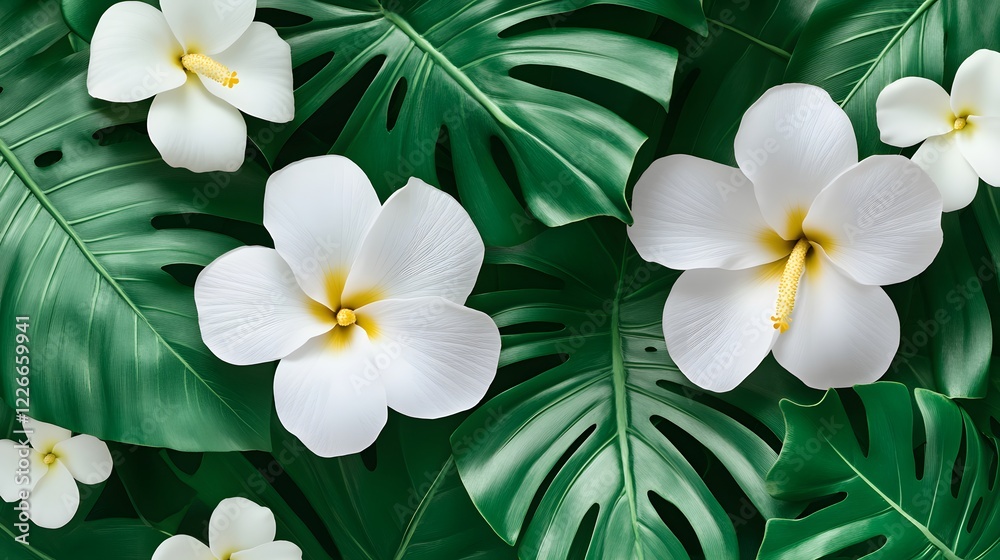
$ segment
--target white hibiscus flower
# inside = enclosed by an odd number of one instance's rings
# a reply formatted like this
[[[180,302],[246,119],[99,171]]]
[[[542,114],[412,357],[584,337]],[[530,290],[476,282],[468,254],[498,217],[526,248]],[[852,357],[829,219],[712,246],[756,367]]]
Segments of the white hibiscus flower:
[[[161,0],[162,12],[142,2],[128,1],[115,4],[102,15],[93,37],[88,75],[88,90],[93,97],[114,102],[135,102],[155,96],[149,111],[147,127],[152,142],[169,165],[201,172],[221,170],[234,171],[242,165],[246,146],[246,124],[240,111],[265,120],[281,123],[293,120],[294,112],[290,47],[268,24],[253,21],[257,0],[229,0],[213,2],[202,0]]]
[[[928,174],[902,156],[875,156],[858,163],[856,140],[848,117],[821,88],[792,83],[770,89],[744,115],[734,143],[738,169],[685,155],[668,156],[654,163],[637,182],[632,203],[635,221],[628,235],[644,259],[684,271],[673,286],[663,311],[663,329],[668,352],[681,371],[698,386],[717,391],[734,389],[772,350],[777,362],[808,385],[821,389],[874,381],[886,371],[898,346],[900,327],[895,308],[880,285],[899,283],[923,271],[933,260],[942,243],[941,197]]]
[[[80,496],[77,481],[86,484],[97,484],[108,479],[114,466],[107,444],[91,435],[72,436],[72,432],[54,425],[27,418],[22,427],[27,434],[27,446],[11,440],[0,440],[0,495],[7,502],[25,503],[19,510],[38,526],[49,529],[60,528],[69,523],[75,515],[79,506]]]
[[[242,365],[280,360],[274,382],[275,404],[280,422],[316,454],[328,457],[359,452],[373,443],[387,420],[387,406],[414,418],[438,418],[471,408],[481,400],[495,375],[500,349],[499,331],[488,315],[462,306],[475,283],[484,255],[483,242],[467,213],[453,198],[414,177],[382,205],[362,169],[341,156],[324,156],[293,163],[269,178],[264,202],[264,224],[274,239],[275,249],[248,246],[227,253],[208,266],[197,279],[195,295],[203,338],[210,349],[224,361]]]
[[[956,74],[950,96],[937,82],[918,77],[906,77],[891,83],[880,94],[876,102],[877,120],[883,142],[898,147],[908,147],[924,141],[913,157],[914,161],[929,173],[942,193],[944,211],[953,211],[965,207],[975,198],[980,178],[992,186],[1000,186],[1000,65],[1000,53],[984,49],[975,52],[962,63]]]
[[[302,554],[298,546],[286,541],[274,541],[276,534],[276,524],[274,516],[270,509],[258,505],[247,499],[238,497],[223,500],[215,509],[209,523],[209,546],[194,538],[186,535],[176,535],[162,542],[154,553],[152,560],[301,560]]]

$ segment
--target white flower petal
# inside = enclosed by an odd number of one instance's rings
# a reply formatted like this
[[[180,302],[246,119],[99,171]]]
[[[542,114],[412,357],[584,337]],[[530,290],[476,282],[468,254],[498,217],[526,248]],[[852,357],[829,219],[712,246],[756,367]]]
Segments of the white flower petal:
[[[803,224],[804,231],[811,241],[818,242],[831,260],[857,282],[870,285],[886,285],[901,282],[919,274],[931,263],[942,245],[941,213],[942,209],[941,195],[930,177],[918,166],[901,155],[871,156],[843,173],[817,196]]]
[[[155,8],[142,2],[128,1],[112,5],[102,16],[96,28],[91,44],[87,82],[89,94],[96,98],[114,102],[135,102],[180,86],[187,80],[187,74],[179,62],[184,50],[172,34],[162,13]]]
[[[969,117],[967,126],[963,130],[956,134],[958,144],[964,156],[980,178],[992,186],[1000,186],[1000,117]]]
[[[342,456],[362,451],[373,444],[388,419],[385,393],[378,374],[374,351],[365,331],[358,325],[344,329],[339,327],[329,335],[319,336],[280,362],[276,372],[274,390],[275,407],[281,424],[314,453],[323,457]]]
[[[959,146],[956,133],[932,137],[923,143],[911,159],[929,174],[941,193],[944,213],[967,207],[975,197],[979,183],[979,176],[966,159]]]
[[[56,461],[50,465],[46,474],[39,479],[30,495],[30,520],[40,527],[48,529],[54,529],[62,527],[69,523],[75,515],[79,506],[80,497],[79,490],[71,473],[60,461]]]
[[[713,268],[740,269],[768,263],[788,255],[792,247],[777,235],[761,215],[752,185],[740,170],[688,155],[671,155],[656,161],[645,171],[636,184],[632,200],[633,225],[628,229],[629,237],[643,259],[675,269]]]
[[[0,497],[7,502],[18,501],[21,490],[29,490],[48,472],[48,467],[43,461],[43,455],[29,446],[19,447],[17,442],[9,440],[0,440],[0,473],[6,473],[0,479]],[[23,460],[27,462],[27,469],[22,469],[20,463]]]
[[[256,0],[160,0],[161,8],[174,34],[189,54],[193,53],[211,55],[221,52],[236,42],[250,26],[256,11]]]
[[[357,309],[358,323],[373,335],[376,359],[389,406],[400,413],[417,418],[439,418],[472,408],[482,399],[496,374],[501,344],[499,330],[491,318],[482,312],[465,307],[443,298],[431,296],[412,299],[382,300]]]
[[[298,546],[286,541],[276,541],[271,543],[265,544],[252,549],[240,552],[232,555],[231,560],[302,560],[302,553]]]
[[[216,356],[231,364],[244,365],[268,362],[285,357],[314,337],[329,331],[335,324],[334,316],[328,308],[312,300],[301,290],[290,268],[274,249],[252,246],[235,249],[221,256],[203,270],[196,281],[195,296],[202,336],[206,344]]]
[[[271,510],[242,497],[235,497],[222,500],[213,511],[209,524],[209,542],[211,550],[217,558],[227,558],[239,551],[248,550],[273,541],[276,533],[276,521]]]
[[[771,88],[744,114],[735,141],[735,155],[741,170],[753,182],[757,199],[764,217],[784,239],[796,240],[799,236],[800,219],[804,217],[814,197],[840,173],[858,162],[857,144],[852,125],[846,114],[822,88],[804,84],[786,84]]]
[[[986,49],[981,49],[973,53],[962,63],[957,71],[952,87],[951,98],[952,108],[955,114],[961,116],[976,115],[981,116],[1000,117],[1000,53]]]
[[[73,436],[70,430],[30,418],[23,425],[25,431],[29,432],[28,437],[33,449],[43,454],[50,453],[57,443],[68,439]]]
[[[886,372],[899,344],[900,328],[898,316],[891,300],[880,287],[859,284],[842,272],[820,253],[810,256],[809,263],[800,283],[796,305],[791,317],[790,328],[780,335],[772,350],[776,359],[787,370],[811,387],[822,389],[874,382]]]
[[[290,265],[303,289],[314,299],[339,310],[342,289],[352,264],[355,260],[367,233],[380,212],[381,206],[374,188],[361,168],[347,158],[335,154],[306,159],[293,163],[271,175],[268,181],[264,203],[264,224],[274,240],[276,249]]]
[[[177,535],[167,539],[160,544],[154,553],[151,560],[217,560],[208,546],[194,538],[186,535]]]
[[[110,475],[114,464],[107,444],[99,439],[89,435],[78,435],[57,444],[53,450],[60,463],[66,467],[77,481],[90,485],[104,482]]]
[[[386,202],[364,241],[358,257],[351,270],[344,291],[344,301],[355,308],[376,299],[413,298],[424,296],[440,296],[463,304],[474,287],[484,256],[484,244],[469,215],[454,198],[416,178],[412,178],[405,186],[394,193]]]
[[[700,269],[684,271],[670,290],[663,312],[663,328],[666,345],[671,358],[685,376],[698,386],[717,392],[729,391],[738,385],[759,365],[769,352],[777,334],[770,317],[774,314],[780,277],[784,264],[783,260],[778,263],[742,270]]]
[[[230,88],[203,76],[199,76],[203,84],[210,92],[248,114],[274,123],[284,123],[294,119],[294,102],[291,54],[289,44],[279,37],[275,29],[264,23],[254,22],[240,39],[224,51],[213,56],[214,60],[237,72],[238,83]]]
[[[953,129],[955,116],[951,108],[949,95],[938,83],[922,77],[904,77],[886,86],[879,95],[876,102],[876,116],[881,139],[886,144],[899,147],[911,146],[930,137],[948,133]]]
[[[212,95],[202,86],[200,81],[192,79],[178,88],[158,94],[153,101],[148,114],[147,128],[151,139],[166,163],[174,167],[182,167],[195,172],[222,171],[235,171],[243,164],[246,145],[246,125],[243,117],[237,109],[216,96]]]

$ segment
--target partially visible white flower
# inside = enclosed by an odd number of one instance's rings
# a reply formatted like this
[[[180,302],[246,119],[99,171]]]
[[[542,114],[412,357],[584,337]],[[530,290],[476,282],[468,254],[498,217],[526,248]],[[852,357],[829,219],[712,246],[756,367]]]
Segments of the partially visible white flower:
[[[882,141],[892,146],[906,147],[925,141],[913,156],[913,160],[929,173],[942,193],[944,211],[953,211],[965,207],[975,198],[980,178],[994,187],[1000,186],[1000,53],[983,49],[974,53],[963,62],[957,71],[950,95],[936,82],[921,77],[906,77],[889,84],[880,94],[876,103],[877,119]]]
[[[270,25],[253,21],[257,0],[161,0],[162,12],[144,2],[128,1],[114,4],[101,17],[92,40],[87,89],[93,97],[114,102],[135,102],[155,96],[149,111],[147,126],[151,140],[167,164],[196,171],[236,171],[244,162],[247,128],[241,111],[264,120],[280,123],[288,122],[295,116],[290,47]]]
[[[264,203],[264,224],[274,240],[275,249],[256,246],[238,248],[218,258],[201,273],[194,288],[202,335],[208,348],[226,362],[242,365],[280,360],[274,381],[275,408],[282,424],[316,454],[328,457],[360,452],[373,443],[387,420],[387,406],[414,418],[439,418],[471,408],[482,399],[495,376],[500,352],[500,331],[488,315],[462,305],[473,289],[484,257],[484,243],[466,211],[450,196],[414,177],[382,204],[364,172],[347,158],[330,155],[298,161],[273,174],[268,181]]]
[[[287,541],[274,541],[276,533],[276,524],[274,516],[270,509],[258,505],[244,498],[237,497],[223,500],[215,509],[209,523],[209,546],[194,538],[186,535],[175,535],[161,543],[154,553],[152,560],[301,560],[302,554],[298,546]]]
[[[930,178],[918,166],[902,156],[874,156],[858,163],[857,144],[849,118],[823,89],[803,84],[787,84],[769,89],[744,115],[734,142],[738,169],[686,155],[672,155],[654,162],[636,183],[632,204],[634,224],[627,232],[642,258],[684,271],[670,290],[663,312],[663,330],[668,353],[682,373],[702,388],[726,392],[741,383],[771,351],[784,368],[814,388],[842,387],[874,381],[886,371],[899,344],[900,324],[892,302],[880,286],[904,281],[923,271],[933,260],[942,243],[941,197]]]
[[[78,435],[73,437],[70,431],[57,426],[27,418],[22,427],[28,433],[26,445],[10,440],[0,440],[0,495],[7,502],[26,502],[28,515],[31,521],[40,527],[51,529],[63,527],[71,521],[78,509],[80,496],[76,481],[86,484],[97,484],[108,479],[114,466],[107,444],[91,435]]]

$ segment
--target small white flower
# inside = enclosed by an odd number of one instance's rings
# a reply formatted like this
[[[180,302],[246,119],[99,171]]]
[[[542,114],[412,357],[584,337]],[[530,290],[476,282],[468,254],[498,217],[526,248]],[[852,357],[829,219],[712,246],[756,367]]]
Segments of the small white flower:
[[[294,115],[290,46],[268,24],[253,21],[257,0],[161,0],[162,12],[142,2],[128,1],[113,5],[101,16],[92,41],[87,87],[92,97],[114,102],[135,102],[155,96],[149,109],[147,127],[152,142],[169,165],[199,172],[222,170],[235,171],[243,163],[246,144],[246,124],[240,111],[265,120],[281,123],[290,121]]]
[[[682,373],[699,386],[716,391],[732,390],[772,352],[782,366],[810,386],[822,389],[874,381],[885,372],[899,344],[900,325],[894,306],[880,286],[904,281],[926,269],[942,246],[941,197],[928,175],[902,156],[875,156],[858,163],[857,144],[849,118],[822,89],[802,84],[788,84],[770,89],[745,113],[734,143],[738,169],[685,155],[668,156],[653,163],[636,184],[632,203],[634,222],[628,235],[643,258],[683,271],[670,292],[663,313],[663,329],[668,352]]]
[[[942,193],[944,211],[953,211],[965,207],[975,198],[980,178],[992,186],[1000,186],[1000,65],[1000,53],[984,49],[975,52],[962,63],[956,74],[950,95],[937,83],[921,77],[906,77],[889,84],[880,94],[876,102],[877,120],[883,142],[898,147],[907,147],[925,140],[912,159],[928,172]]]
[[[276,522],[273,514],[268,508],[260,506],[243,497],[224,499],[213,512],[209,525],[209,546],[194,538],[186,535],[177,535],[169,538],[159,545],[151,560],[301,560],[302,554],[298,546],[286,541],[274,541],[276,533]]]
[[[9,440],[0,440],[0,495],[7,502],[26,502],[29,519],[39,527],[50,529],[63,527],[71,521],[78,509],[80,496],[76,481],[86,484],[97,484],[108,479],[114,465],[107,444],[91,435],[78,435],[73,438],[70,430],[28,418],[23,425],[27,434],[28,446]]]
[[[374,442],[387,419],[387,405],[406,416],[437,419],[470,408],[480,401],[495,376],[500,347],[499,331],[488,315],[462,306],[474,286],[484,255],[483,241],[468,215],[455,199],[415,178],[388,198],[383,207],[362,169],[341,156],[325,156],[299,161],[272,175],[267,184],[264,206],[264,224],[274,240],[275,248],[243,247],[221,256],[200,274],[194,290],[204,342],[222,360],[240,365],[280,360],[274,382],[275,404],[280,422],[316,454],[328,457],[360,452]]]

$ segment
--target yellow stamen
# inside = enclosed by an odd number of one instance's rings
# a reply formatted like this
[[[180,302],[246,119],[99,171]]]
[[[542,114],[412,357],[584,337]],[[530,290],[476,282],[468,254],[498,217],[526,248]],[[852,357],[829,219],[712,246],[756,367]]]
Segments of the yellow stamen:
[[[954,120],[953,126],[954,130],[961,130],[965,128],[968,120],[964,117],[959,117]]]
[[[807,238],[801,238],[795,245],[786,263],[780,279],[777,302],[775,308],[775,314],[770,318],[774,323],[774,328],[784,333],[789,327],[790,317],[795,305],[795,300],[800,279],[805,267],[807,253],[811,246]]]
[[[337,313],[336,318],[338,325],[342,327],[346,327],[354,324],[357,320],[356,315],[353,310],[345,308],[341,308]]]
[[[47,465],[50,465],[55,462],[56,458],[56,456],[52,453],[50,453],[43,457],[43,463]]]
[[[187,70],[205,77],[217,82],[226,87],[231,88],[240,82],[237,76],[237,72],[231,70],[224,65],[203,54],[186,54],[181,59],[182,66]]]

